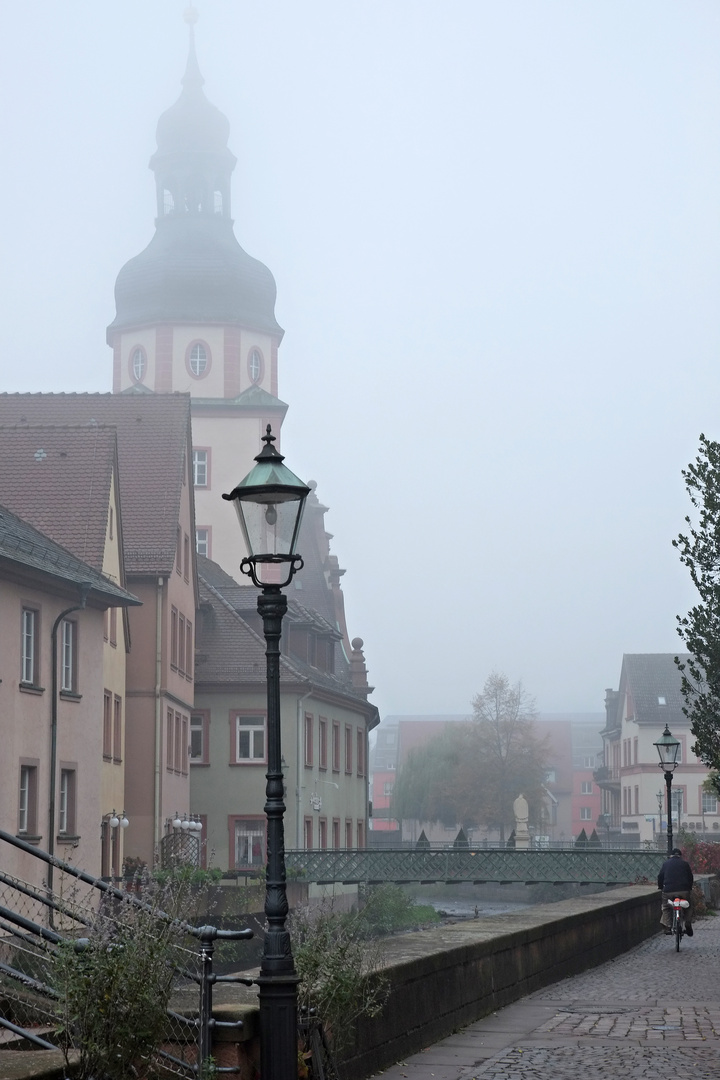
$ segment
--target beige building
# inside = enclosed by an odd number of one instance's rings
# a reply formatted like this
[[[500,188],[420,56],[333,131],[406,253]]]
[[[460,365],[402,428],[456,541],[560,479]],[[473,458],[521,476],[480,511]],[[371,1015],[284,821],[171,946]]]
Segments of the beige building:
[[[103,768],[103,702],[105,690],[104,631],[108,611],[115,612],[121,624],[126,607],[137,604],[135,598],[108,577],[0,506],[0,635],[3,641],[0,703],[3,731],[3,753],[0,762],[0,822],[5,830],[100,875],[102,868],[101,825],[108,795]],[[35,883],[45,871],[30,857],[5,846],[3,869]]]
[[[682,711],[681,678],[672,654],[624,654],[618,690],[606,690],[606,722],[603,732],[603,762],[593,775],[603,793],[603,813],[607,813],[611,837],[619,844],[664,841],[667,822],[664,771],[660,767],[655,743],[662,735],[666,724],[680,744],[678,764],[673,776],[673,831],[677,835],[678,825],[713,839],[720,838],[720,819],[717,796],[702,789],[709,770],[692,751],[693,738],[688,721]]]

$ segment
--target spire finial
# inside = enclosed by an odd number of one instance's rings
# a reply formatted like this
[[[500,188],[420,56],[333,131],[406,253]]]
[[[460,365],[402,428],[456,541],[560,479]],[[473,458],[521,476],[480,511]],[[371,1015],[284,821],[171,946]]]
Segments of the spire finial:
[[[189,28],[189,50],[186,71],[182,81],[184,88],[200,88],[205,84],[199,68],[195,50],[194,27],[198,20],[200,14],[194,4],[190,3],[184,10],[183,17]]]

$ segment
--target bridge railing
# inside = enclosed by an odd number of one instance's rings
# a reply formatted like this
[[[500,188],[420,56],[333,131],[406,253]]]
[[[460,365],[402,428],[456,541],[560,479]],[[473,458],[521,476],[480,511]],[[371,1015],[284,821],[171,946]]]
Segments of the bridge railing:
[[[490,848],[444,849],[420,849],[381,849],[285,851],[288,876],[297,880],[322,884],[337,883],[416,883],[455,882],[517,884],[557,883],[612,884],[654,883],[664,857],[659,851],[617,849],[567,850],[521,850]]]

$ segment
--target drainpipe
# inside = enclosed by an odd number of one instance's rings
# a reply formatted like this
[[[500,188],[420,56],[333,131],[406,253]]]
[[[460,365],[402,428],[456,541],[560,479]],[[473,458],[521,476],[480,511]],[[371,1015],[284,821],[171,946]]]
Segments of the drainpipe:
[[[79,586],[80,602],[61,611],[53,623],[51,634],[52,663],[51,668],[51,729],[49,795],[49,812],[48,823],[49,833],[47,850],[49,855],[54,856],[55,840],[55,813],[56,791],[58,711],[58,658],[57,635],[59,626],[68,615],[76,611],[85,609],[88,595],[92,585],[84,583]],[[54,865],[48,863],[47,888],[48,895],[52,894],[54,879]],[[52,909],[48,909],[51,928],[53,916]]]
[[[304,743],[304,716],[302,707],[305,700],[313,694],[311,689],[297,699],[297,734],[296,757],[296,788],[295,799],[296,821],[296,849],[301,850],[303,843],[303,820],[301,812],[301,786],[300,782],[301,770],[301,764],[304,759],[303,749]]]
[[[162,701],[161,697],[162,679],[162,653],[163,595],[164,579],[159,577],[157,583],[156,620],[156,664],[155,687],[155,751],[154,774],[154,846],[158,845],[161,838],[161,788],[162,770],[161,765],[162,743]]]

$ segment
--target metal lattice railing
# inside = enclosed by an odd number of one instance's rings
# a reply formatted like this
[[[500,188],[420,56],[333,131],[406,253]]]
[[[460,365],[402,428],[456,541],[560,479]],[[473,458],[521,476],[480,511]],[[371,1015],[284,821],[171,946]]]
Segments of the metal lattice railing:
[[[655,881],[664,856],[656,850],[587,850],[435,849],[424,848],[412,850],[341,850],[309,851],[291,850],[286,852],[286,864],[290,875],[298,880],[320,883],[366,883],[455,882],[521,884],[550,883],[611,884],[629,884],[639,881]]]
[[[213,1030],[220,1025],[212,1016],[212,988],[216,981],[250,982],[246,979],[213,975],[214,941],[252,938],[252,930],[222,931],[210,926],[197,927],[153,908],[140,896],[123,892],[0,830],[0,840],[18,847],[42,865],[53,867],[53,890],[47,888],[47,876],[37,885],[0,871],[0,996],[4,1005],[0,1013],[0,1027],[18,1037],[18,1047],[29,1044],[53,1050],[60,1045],[59,1032],[65,1030],[64,1038],[73,1044],[74,1034],[68,1030],[62,978],[58,973],[62,948],[70,947],[78,953],[100,940],[103,947],[112,949],[128,930],[127,913],[142,913],[143,918],[130,925],[136,940],[156,935],[160,922],[175,929],[163,960],[172,982],[162,1041],[155,1049],[156,1063],[164,1074],[190,1078],[197,1075],[200,1064],[212,1056]],[[237,1073],[236,1067],[217,1071]]]

